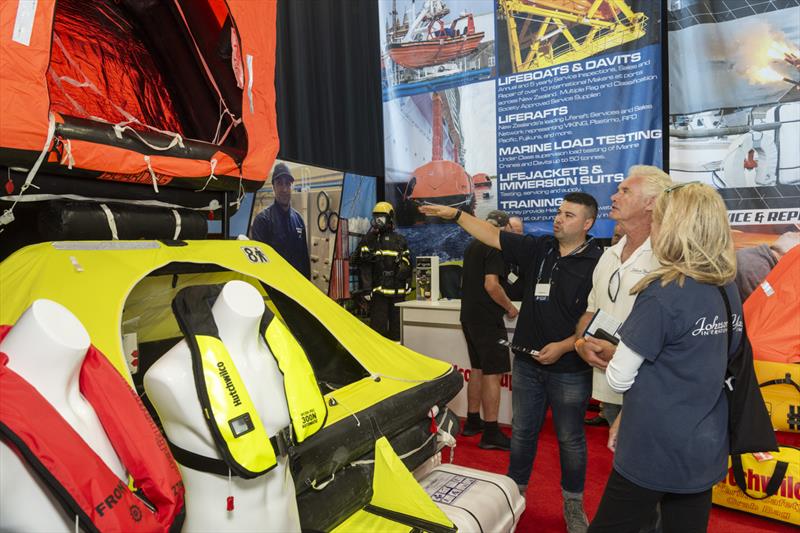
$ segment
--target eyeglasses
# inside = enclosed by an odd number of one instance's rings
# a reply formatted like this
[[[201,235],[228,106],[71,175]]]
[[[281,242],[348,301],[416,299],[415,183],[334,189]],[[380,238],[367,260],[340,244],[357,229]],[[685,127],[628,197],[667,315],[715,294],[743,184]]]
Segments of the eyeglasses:
[[[690,182],[685,182],[674,184],[668,187],[663,190],[664,193],[668,194],[678,189],[688,185],[702,183],[698,181],[688,181]]]
[[[618,267],[612,274],[609,280],[607,291],[608,292],[608,296],[612,303],[615,303],[618,296],[620,290],[621,280],[620,267]],[[612,285],[614,287],[612,290]]]

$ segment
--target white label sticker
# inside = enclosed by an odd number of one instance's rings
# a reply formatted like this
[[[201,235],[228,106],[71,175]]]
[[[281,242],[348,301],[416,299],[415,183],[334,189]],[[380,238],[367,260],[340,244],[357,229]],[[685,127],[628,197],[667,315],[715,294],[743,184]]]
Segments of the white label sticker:
[[[548,298],[550,293],[550,283],[537,283],[535,287],[535,297],[541,297]]]
[[[761,287],[764,292],[768,297],[772,296],[776,293],[775,292],[771,285],[768,281],[765,280],[765,281],[761,283]]]
[[[38,0],[19,0],[12,37],[12,40],[25,46],[29,46],[35,18],[35,13],[37,8]]]

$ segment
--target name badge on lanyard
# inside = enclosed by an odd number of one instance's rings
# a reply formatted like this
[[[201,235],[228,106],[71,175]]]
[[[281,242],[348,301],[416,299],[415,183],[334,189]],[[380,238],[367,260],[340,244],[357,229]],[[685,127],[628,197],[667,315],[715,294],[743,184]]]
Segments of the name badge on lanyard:
[[[536,283],[534,294],[537,300],[545,300],[549,299],[551,283]]]

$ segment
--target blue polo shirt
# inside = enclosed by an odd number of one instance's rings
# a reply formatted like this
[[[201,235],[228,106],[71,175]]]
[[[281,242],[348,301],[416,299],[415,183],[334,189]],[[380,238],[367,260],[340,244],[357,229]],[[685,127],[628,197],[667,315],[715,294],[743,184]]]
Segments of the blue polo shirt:
[[[251,230],[251,239],[266,243],[272,247],[297,270],[305,277],[310,279],[310,262],[304,222],[298,212],[290,207],[288,211],[284,211],[275,201],[271,206],[265,209],[255,217]]]
[[[625,344],[644,358],[633,385],[624,395],[624,404],[614,462],[615,471],[630,481],[650,490],[678,493],[696,493],[705,491],[724,478],[727,470],[728,446],[728,408],[723,386],[729,356],[727,315],[724,302],[716,286],[699,283],[688,277],[682,288],[674,281],[663,287],[659,281],[653,282],[637,296],[632,311],[620,330],[620,335]],[[742,310],[737,288],[731,282],[725,287],[734,316],[732,347],[739,346],[742,330]]]

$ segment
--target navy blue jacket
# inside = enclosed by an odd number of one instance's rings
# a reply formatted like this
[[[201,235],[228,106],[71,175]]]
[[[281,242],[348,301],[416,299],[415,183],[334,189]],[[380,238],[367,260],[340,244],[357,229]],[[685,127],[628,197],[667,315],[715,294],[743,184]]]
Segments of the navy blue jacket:
[[[290,207],[288,211],[284,211],[277,203],[274,203],[256,216],[253,222],[251,230],[251,239],[266,243],[272,247],[297,270],[306,278],[310,278],[310,263],[305,225],[299,213]]]

